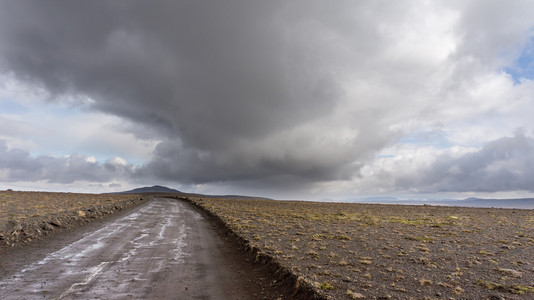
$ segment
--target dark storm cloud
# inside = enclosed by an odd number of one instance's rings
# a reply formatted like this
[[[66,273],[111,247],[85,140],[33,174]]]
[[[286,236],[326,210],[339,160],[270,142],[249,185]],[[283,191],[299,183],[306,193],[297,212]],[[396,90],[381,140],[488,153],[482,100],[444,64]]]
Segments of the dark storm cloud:
[[[275,5],[259,5],[250,1],[233,1],[223,4],[219,1],[189,1],[149,3],[143,1],[92,5],[61,1],[50,3],[32,3],[25,6],[14,2],[3,10],[4,39],[2,64],[5,69],[43,85],[53,93],[80,93],[88,95],[96,100],[94,108],[146,123],[161,130],[167,135],[178,135],[189,145],[200,148],[220,147],[235,138],[257,137],[327,112],[339,96],[328,69],[323,66],[319,55],[303,55],[315,43],[311,39],[308,45],[293,45],[292,27],[277,19]]]
[[[145,180],[237,186],[311,186],[317,183],[338,183],[352,193],[351,183],[372,192],[382,178],[371,178],[369,187],[358,175],[363,166],[372,166],[376,161],[377,153],[398,141],[405,131],[419,131],[436,122],[449,126],[459,119],[476,122],[490,112],[506,114],[508,108],[492,89],[487,96],[481,92],[493,87],[505,95],[514,95],[491,79],[507,80],[500,70],[504,65],[500,53],[521,42],[532,22],[528,0],[516,5],[493,1],[452,2],[372,1],[255,1],[247,0],[211,1],[5,1],[0,4],[0,75],[7,75],[28,86],[42,88],[50,101],[83,102],[82,108],[114,115],[126,121],[123,128],[137,137],[140,143],[150,140],[159,142],[148,162],[136,168],[113,161],[98,163],[78,154],[67,157],[35,156],[14,146],[1,148],[1,174],[5,180],[46,180],[65,183],[80,180],[100,182],[120,178],[136,181]],[[492,142],[478,152],[459,158],[443,155],[421,176],[402,178],[401,171],[385,169],[365,174],[391,173],[392,190],[464,191],[529,190],[530,165],[532,142],[521,135]],[[518,100],[533,93],[517,88]]]
[[[66,184],[78,181],[105,182],[120,178],[129,177],[133,172],[133,166],[125,164],[117,160],[111,159],[104,163],[93,162],[85,156],[74,154],[64,157],[56,157],[44,155],[38,156],[33,156],[21,149],[8,149],[5,141],[0,141],[0,179],[7,182],[26,181],[43,181],[51,183],[59,183]]]
[[[135,174],[139,177],[151,176],[168,180],[176,179],[188,183],[204,183],[217,181],[244,182],[249,186],[251,182],[260,181],[266,185],[281,185],[302,184],[306,182],[321,181],[327,179],[348,178],[358,166],[354,166],[343,157],[338,159],[325,162],[320,160],[319,156],[314,154],[310,157],[301,157],[298,152],[306,152],[296,144],[294,154],[282,148],[282,154],[273,156],[267,153],[276,151],[275,147],[279,147],[278,144],[264,146],[268,149],[249,150],[236,148],[231,154],[223,152],[219,153],[202,152],[197,150],[185,149],[180,145],[173,142],[164,142],[159,144],[154,153],[154,157],[150,163]],[[324,153],[321,157],[332,156],[332,153]]]
[[[305,159],[298,159],[285,144],[270,145],[283,153],[277,156],[270,155],[273,150],[256,147],[257,152],[236,150],[236,144],[259,144],[281,132],[312,122],[329,114],[344,95],[339,82],[346,69],[348,56],[373,52],[374,44],[371,40],[356,47],[344,44],[359,33],[371,34],[370,28],[358,28],[358,19],[344,11],[348,6],[358,14],[357,6],[346,1],[335,7],[320,2],[292,3],[281,1],[188,1],[69,2],[4,2],[0,15],[0,66],[4,72],[10,72],[20,79],[43,87],[50,92],[52,102],[57,95],[85,95],[93,99],[92,108],[132,120],[152,129],[133,133],[144,139],[149,131],[162,141],[155,153],[155,158],[143,173],[168,178],[177,177],[186,181],[221,181],[241,178],[291,174],[312,179],[327,179],[341,176],[343,168],[368,149],[358,149],[349,144],[341,159],[333,159],[331,164],[321,163],[323,149],[310,149],[316,153]],[[236,152],[246,157],[234,158]],[[371,144],[384,144],[388,141],[379,141]]]

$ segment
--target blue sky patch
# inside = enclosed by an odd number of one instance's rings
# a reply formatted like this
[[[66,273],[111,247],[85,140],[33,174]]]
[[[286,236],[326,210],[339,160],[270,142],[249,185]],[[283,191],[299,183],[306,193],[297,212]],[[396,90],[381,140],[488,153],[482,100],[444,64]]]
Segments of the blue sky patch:
[[[26,113],[30,111],[30,108],[18,103],[10,101],[1,101],[0,99],[0,113],[15,114],[22,114]]]
[[[528,41],[526,42],[519,56],[514,62],[512,66],[505,67],[504,71],[512,76],[513,80],[517,84],[521,83],[521,79],[534,79],[534,36]]]
[[[401,144],[417,144],[423,146],[432,146],[438,148],[448,148],[452,145],[443,132],[439,131],[420,131],[412,133],[406,134],[400,141]]]

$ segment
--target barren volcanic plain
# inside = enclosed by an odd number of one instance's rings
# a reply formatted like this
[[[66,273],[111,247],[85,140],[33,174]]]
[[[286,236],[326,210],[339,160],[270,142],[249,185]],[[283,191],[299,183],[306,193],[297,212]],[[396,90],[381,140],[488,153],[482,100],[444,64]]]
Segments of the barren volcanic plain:
[[[80,225],[89,221],[120,210],[144,201],[140,195],[98,194],[84,194],[41,192],[21,192],[7,190],[9,191],[0,191],[0,246],[10,246],[29,242],[47,235],[55,231]]]
[[[297,276],[300,284],[310,286],[326,298],[343,299],[534,299],[534,210],[448,207],[367,204],[328,203],[264,200],[197,198],[186,198],[217,217],[257,253],[268,257]]]
[[[273,278],[289,274],[294,278],[294,296],[303,296],[302,291],[315,291],[315,298],[334,299],[534,299],[534,210],[451,207],[282,201],[261,199],[232,199],[173,194],[166,197],[184,200],[198,207],[211,216],[213,221],[223,225],[243,248],[243,259],[256,256],[257,263],[274,265]],[[0,195],[0,241],[3,247],[29,242],[66,227],[75,226],[143,201],[140,195],[104,195],[2,191]]]

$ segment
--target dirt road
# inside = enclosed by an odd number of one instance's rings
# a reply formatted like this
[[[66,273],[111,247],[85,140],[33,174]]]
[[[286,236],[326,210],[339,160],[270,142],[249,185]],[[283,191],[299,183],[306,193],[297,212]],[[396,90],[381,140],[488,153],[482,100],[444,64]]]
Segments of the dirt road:
[[[206,219],[194,208],[185,203],[168,199],[155,199],[144,204],[125,216],[103,223],[100,229],[83,234],[83,237],[35,260],[26,262],[19,267],[15,266],[0,279],[0,299],[6,299],[267,299],[286,298],[271,285],[272,281],[266,272],[245,261],[235,246],[218,233]],[[14,261],[24,261],[20,258],[9,258]],[[32,251],[48,251],[46,248]]]

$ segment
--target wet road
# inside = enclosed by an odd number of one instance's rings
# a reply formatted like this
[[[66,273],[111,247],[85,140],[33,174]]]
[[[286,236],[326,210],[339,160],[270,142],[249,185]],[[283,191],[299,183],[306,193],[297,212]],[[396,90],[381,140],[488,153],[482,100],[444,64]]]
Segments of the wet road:
[[[168,199],[156,199],[141,206],[127,216],[106,223],[103,227],[60,249],[24,266],[21,270],[0,279],[0,299],[252,299],[258,297],[263,288],[262,283],[250,277],[247,283],[242,279],[247,277],[246,271],[231,254],[226,244],[199,212],[185,203]],[[268,282],[264,277],[258,280]]]

